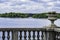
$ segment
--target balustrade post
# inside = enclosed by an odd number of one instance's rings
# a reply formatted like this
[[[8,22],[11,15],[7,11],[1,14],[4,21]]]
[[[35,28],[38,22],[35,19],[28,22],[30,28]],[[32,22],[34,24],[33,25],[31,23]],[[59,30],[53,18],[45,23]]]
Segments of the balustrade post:
[[[47,38],[47,32],[45,32],[47,31],[43,32],[44,37],[42,38],[45,40],[47,40],[48,36]]]
[[[28,31],[24,31],[24,40],[28,40],[25,38],[27,37],[26,32]]]
[[[38,38],[40,37],[39,32],[38,30],[37,33],[37,40],[41,40]]]
[[[27,34],[29,34],[28,38],[30,39],[27,40],[31,40],[31,31],[27,31],[30,33]]]
[[[20,31],[20,40],[22,40],[22,31]]]
[[[33,40],[35,40],[35,31],[33,31]]]
[[[42,32],[41,36],[41,40],[45,40],[42,38],[44,37],[43,32],[42,30],[41,34]]]
[[[47,40],[56,40],[56,36],[55,32],[49,32],[49,39]]]
[[[7,31],[7,39],[10,40],[10,31]]]
[[[3,31],[2,36],[2,40],[5,40],[5,31]]]
[[[18,40],[18,31],[12,31],[12,40]]]

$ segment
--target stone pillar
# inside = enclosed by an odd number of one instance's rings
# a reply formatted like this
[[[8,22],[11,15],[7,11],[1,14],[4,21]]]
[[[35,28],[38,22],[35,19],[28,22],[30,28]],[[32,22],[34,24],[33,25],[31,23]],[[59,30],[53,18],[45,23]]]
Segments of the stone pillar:
[[[46,28],[47,32],[48,30],[47,36],[47,40],[56,40],[56,35],[54,29],[55,28],[57,27],[54,23],[55,20],[57,20],[57,16],[56,12],[49,12],[48,15],[48,20],[52,21],[51,22],[51,24],[47,27]]]
[[[49,32],[49,33],[48,37],[49,36],[48,40],[56,40],[56,36],[55,32]]]
[[[12,40],[18,40],[18,31],[12,31]]]

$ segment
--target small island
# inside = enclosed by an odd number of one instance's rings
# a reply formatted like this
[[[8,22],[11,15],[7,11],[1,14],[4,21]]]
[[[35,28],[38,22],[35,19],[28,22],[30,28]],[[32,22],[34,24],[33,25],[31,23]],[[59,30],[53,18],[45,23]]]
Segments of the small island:
[[[30,17],[35,18],[47,18],[47,15],[45,14],[51,13],[55,13],[57,12],[53,12],[41,13],[20,13],[10,12],[8,13],[2,13],[1,12],[0,17],[9,18],[26,18]],[[60,14],[58,12],[57,15],[58,13],[57,18],[60,18]]]

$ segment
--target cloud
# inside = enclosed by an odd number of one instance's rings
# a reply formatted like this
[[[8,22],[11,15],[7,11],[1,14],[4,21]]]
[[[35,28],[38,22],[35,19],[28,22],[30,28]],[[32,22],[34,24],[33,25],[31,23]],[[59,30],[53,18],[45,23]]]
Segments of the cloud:
[[[52,1],[50,0],[40,0],[46,2]]]
[[[24,12],[31,13],[35,13],[39,12],[37,13],[42,12],[55,11],[58,11],[60,7],[59,3],[60,5],[60,1],[54,0],[0,0],[0,10],[1,14],[3,12]],[[58,10],[55,10],[56,9]]]

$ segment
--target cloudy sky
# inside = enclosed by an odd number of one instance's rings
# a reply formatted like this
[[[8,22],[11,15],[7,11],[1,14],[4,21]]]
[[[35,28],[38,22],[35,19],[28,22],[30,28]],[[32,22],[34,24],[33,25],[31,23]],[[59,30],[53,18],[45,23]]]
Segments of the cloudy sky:
[[[23,12],[32,13],[36,13],[39,12],[37,13],[42,12],[54,11],[59,12],[60,10],[60,0],[0,0],[0,13],[5,12]]]

